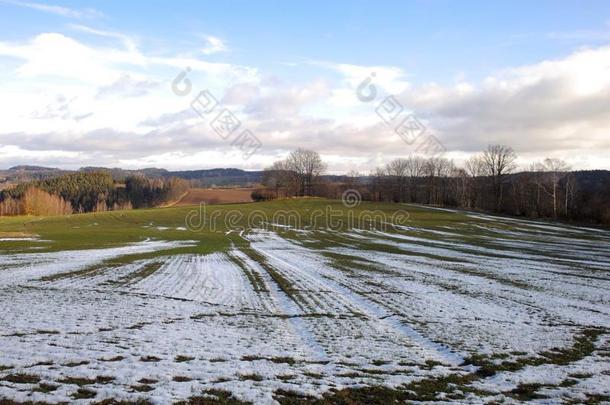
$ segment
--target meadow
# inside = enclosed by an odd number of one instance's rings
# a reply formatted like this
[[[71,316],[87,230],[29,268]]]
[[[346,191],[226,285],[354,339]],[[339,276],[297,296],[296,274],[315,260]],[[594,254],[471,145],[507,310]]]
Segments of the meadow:
[[[255,403],[378,404],[426,401],[511,403],[531,400],[558,403],[600,403],[610,400],[610,231],[405,204],[363,203],[347,206],[340,201],[310,198],[243,204],[175,207],[49,217],[13,217],[0,219],[0,403]]]

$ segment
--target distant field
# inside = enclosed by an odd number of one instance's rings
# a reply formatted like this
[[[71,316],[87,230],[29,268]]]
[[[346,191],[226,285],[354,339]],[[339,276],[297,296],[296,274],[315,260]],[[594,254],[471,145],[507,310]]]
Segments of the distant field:
[[[217,188],[211,189],[199,188],[189,189],[186,195],[172,206],[178,206],[199,205],[200,203],[213,204],[243,203],[252,202],[251,193],[256,189],[252,188],[237,188],[221,189]]]
[[[407,205],[363,203],[352,210],[332,200],[310,199],[206,207],[188,206],[43,218],[0,218],[0,400],[92,403],[110,399],[162,403],[206,397],[219,403],[254,403],[381,404],[435,401],[480,403],[537,400],[545,402],[597,403],[610,400],[610,232],[606,231]]]

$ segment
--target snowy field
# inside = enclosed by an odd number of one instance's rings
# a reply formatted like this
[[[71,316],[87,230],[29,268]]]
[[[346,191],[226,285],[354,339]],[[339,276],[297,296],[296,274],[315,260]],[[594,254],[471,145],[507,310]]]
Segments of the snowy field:
[[[108,399],[135,401],[141,399],[160,404],[223,391],[242,401],[265,404],[292,398],[320,397],[344,389],[379,386],[404,392],[408,399],[428,399],[424,381],[433,387],[432,399],[473,403],[533,400],[545,403],[609,401],[610,397],[610,232],[477,215],[475,221],[427,229],[414,226],[388,230],[355,229],[345,232],[292,230],[288,227],[231,233],[232,248],[226,252],[170,255],[161,253],[190,243],[150,240],[115,248],[47,253],[27,253],[29,240],[23,237],[23,252],[2,253],[0,266],[0,397],[13,401],[68,402],[92,403]],[[121,256],[161,251],[158,257],[123,263]]]

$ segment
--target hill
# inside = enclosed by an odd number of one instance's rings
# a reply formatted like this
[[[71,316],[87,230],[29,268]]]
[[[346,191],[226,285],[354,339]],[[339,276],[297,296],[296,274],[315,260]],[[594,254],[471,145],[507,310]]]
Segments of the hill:
[[[268,202],[205,207],[175,207],[40,218],[0,218],[0,345],[2,351],[0,404],[32,398],[39,403],[72,403],[74,398],[90,398],[89,403],[139,403],[142,392],[152,392],[164,402],[207,403],[253,403],[320,404],[376,404],[444,401],[451,403],[514,403],[543,398],[550,403],[606,403],[610,398],[610,389],[604,378],[610,374],[610,312],[608,268],[610,233],[593,229],[402,204],[364,202],[352,209],[337,201],[318,199],[292,199]],[[188,398],[199,393],[190,386],[205,387],[205,399]],[[306,394],[294,390],[295,383],[307,385]]]
[[[0,183],[8,183],[13,184],[48,179],[61,176],[70,173],[83,172],[87,173],[96,172],[110,173],[116,181],[121,181],[130,176],[138,175],[153,178],[166,178],[176,177],[194,181],[196,186],[204,187],[221,186],[242,186],[247,187],[261,183],[263,171],[249,171],[233,168],[221,168],[194,170],[174,171],[158,168],[148,168],[136,170],[88,166],[75,170],[67,170],[37,166],[22,165],[9,168],[8,170],[0,170]]]

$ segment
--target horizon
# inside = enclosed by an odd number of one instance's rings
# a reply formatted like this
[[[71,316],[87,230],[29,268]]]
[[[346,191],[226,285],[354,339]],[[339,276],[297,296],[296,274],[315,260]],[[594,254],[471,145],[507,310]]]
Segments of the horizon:
[[[93,166],[84,166],[73,169],[58,167],[52,167],[33,165],[23,164],[5,168],[0,168],[0,171],[8,171],[20,166],[33,167],[44,169],[66,171],[77,171],[90,168],[95,168],[111,170],[139,171],[152,170],[164,170],[170,173],[179,172],[211,171],[216,170],[242,170],[248,172],[262,172],[266,169],[244,169],[229,166],[225,167],[196,168],[171,170],[163,167],[145,167],[130,169],[119,167]],[[350,176],[350,172],[332,172],[328,171],[321,175],[324,176]],[[596,168],[590,169],[576,169],[572,168],[567,172],[609,171],[610,169],[600,169]],[[518,167],[510,174],[515,174],[532,172],[531,168],[524,168]],[[358,177],[368,177],[374,174],[370,172],[357,172]]]
[[[610,101],[610,3],[593,2],[586,8],[571,2],[466,3],[455,9],[446,1],[404,3],[396,1],[383,8],[367,1],[313,5],[236,2],[230,14],[217,3],[182,2],[176,5],[74,1],[36,2],[0,0],[0,9],[7,21],[0,30],[0,99],[4,107],[0,128],[0,167],[28,164],[76,169],[85,165],[128,168],[163,167],[172,170],[191,170],[203,167],[230,167],[258,171],[300,146],[320,152],[331,173],[369,172],[395,158],[422,153],[416,143],[402,138],[384,120],[397,111],[401,119],[412,114],[426,135],[434,135],[444,155],[458,164],[492,144],[506,144],[516,150],[520,168],[548,157],[564,159],[574,170],[608,169],[610,114],[602,107]],[[210,125],[221,110],[240,123],[233,133],[221,133]],[[195,111],[191,106],[202,90],[216,104],[213,113]],[[375,101],[363,99],[358,91],[369,78],[376,91]],[[250,150],[243,154],[244,139],[235,139],[248,130]],[[395,105],[381,105],[386,96],[395,95]]]

